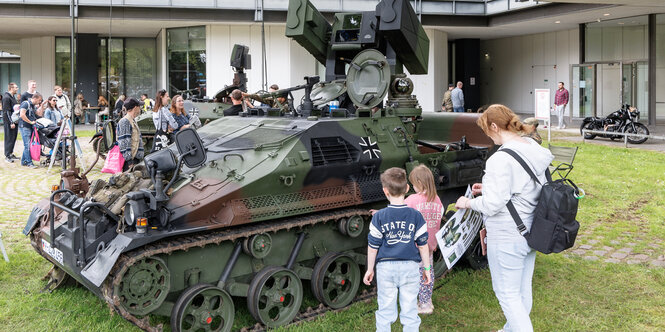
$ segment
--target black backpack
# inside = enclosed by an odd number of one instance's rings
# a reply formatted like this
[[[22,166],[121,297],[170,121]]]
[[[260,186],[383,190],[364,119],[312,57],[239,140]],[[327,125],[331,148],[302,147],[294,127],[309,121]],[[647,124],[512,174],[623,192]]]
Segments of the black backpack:
[[[529,246],[538,251],[545,254],[560,252],[573,246],[580,226],[579,222],[575,220],[578,208],[578,200],[584,196],[579,189],[571,180],[563,178],[552,181],[550,173],[546,171],[547,182],[543,184],[539,199],[534,212],[533,222],[530,230],[526,229],[512,202],[508,200],[507,207],[517,226],[518,230],[526,239]],[[527,164],[515,151],[508,149],[502,149],[498,151],[506,152],[518,161],[524,169],[536,183],[541,184],[538,179]]]

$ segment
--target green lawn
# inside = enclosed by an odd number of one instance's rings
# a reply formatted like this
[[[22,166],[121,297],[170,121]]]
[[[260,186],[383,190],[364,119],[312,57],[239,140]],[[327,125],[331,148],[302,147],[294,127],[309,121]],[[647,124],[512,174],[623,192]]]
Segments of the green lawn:
[[[629,265],[590,261],[569,252],[565,254],[538,255],[534,280],[534,305],[531,317],[536,331],[665,331],[665,268],[641,264]],[[588,193],[581,202],[578,218],[582,226],[577,245],[595,243],[615,248],[631,245],[634,251],[657,257],[665,252],[665,154],[635,149],[615,148],[591,144],[555,142],[554,144],[579,147],[571,178]],[[49,264],[34,252],[27,240],[20,232],[34,202],[28,202],[20,208],[0,207],[0,228],[11,259],[10,263],[0,262],[0,331],[109,331],[136,331],[135,327],[118,316],[109,314],[109,308],[90,292],[80,287],[68,287],[49,294],[40,292],[46,283],[39,279],[49,270]],[[435,315],[423,316],[422,331],[487,331],[499,329],[505,321],[492,291],[489,272],[460,267],[455,269],[444,279],[437,281],[434,295]],[[376,302],[359,303],[340,313],[327,315],[314,321],[279,330],[298,331],[365,331],[374,329],[374,313]],[[252,322],[242,300],[237,302],[236,329]],[[31,188],[33,195],[44,190]],[[306,298],[305,303],[312,305],[314,301]],[[167,323],[166,318],[157,321]]]

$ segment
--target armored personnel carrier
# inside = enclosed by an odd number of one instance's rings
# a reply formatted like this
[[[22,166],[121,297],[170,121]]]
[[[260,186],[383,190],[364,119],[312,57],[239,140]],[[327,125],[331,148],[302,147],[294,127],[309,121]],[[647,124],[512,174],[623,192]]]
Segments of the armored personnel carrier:
[[[55,190],[33,208],[24,231],[37,252],[54,264],[50,282],[56,287],[71,277],[108,303],[112,309],[144,330],[160,330],[150,323],[150,316],[167,316],[174,331],[206,330],[229,331],[233,325],[237,298],[245,298],[251,316],[269,328],[290,323],[300,310],[305,287],[310,287],[316,299],[328,308],[342,308],[353,301],[362,279],[361,268],[366,262],[367,235],[371,209],[386,206],[379,177],[382,171],[393,166],[410,170],[421,163],[433,170],[439,195],[446,204],[454,201],[472,183],[480,180],[489,143],[476,126],[474,115],[423,113],[413,92],[413,82],[402,72],[405,66],[412,75],[427,73],[429,41],[408,1],[383,1],[371,12],[336,14],[332,25],[306,0],[290,0],[286,32],[326,66],[325,83],[314,77],[306,77],[304,102],[290,113],[250,110],[239,116],[220,118],[197,130],[187,129],[179,131],[172,146],[147,156],[143,163],[106,181],[85,182]],[[348,98],[354,109],[325,107]]]

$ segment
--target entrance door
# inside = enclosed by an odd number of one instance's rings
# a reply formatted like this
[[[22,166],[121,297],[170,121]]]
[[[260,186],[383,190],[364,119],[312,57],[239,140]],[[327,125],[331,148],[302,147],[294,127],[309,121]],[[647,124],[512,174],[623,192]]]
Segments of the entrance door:
[[[634,82],[634,88],[633,105],[637,107],[640,112],[641,118],[645,120],[645,123],[648,118],[649,112],[649,93],[648,86],[649,88],[648,73],[648,62],[644,61],[645,62],[637,62],[633,65],[635,69]]]
[[[643,118],[648,116],[648,64],[646,61],[640,61],[636,62],[622,63],[622,90],[622,104],[626,104],[637,107],[640,112],[640,114]]]
[[[572,117],[582,118],[594,115],[595,103],[595,64],[590,64],[588,65],[572,65],[572,83],[570,91],[570,96],[571,100],[570,104]]]

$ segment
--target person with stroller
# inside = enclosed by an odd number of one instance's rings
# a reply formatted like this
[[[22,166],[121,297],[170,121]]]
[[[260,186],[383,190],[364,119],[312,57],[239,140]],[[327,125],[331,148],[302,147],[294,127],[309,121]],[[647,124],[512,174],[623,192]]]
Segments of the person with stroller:
[[[144,158],[144,149],[143,142],[140,131],[135,119],[140,115],[141,110],[139,102],[133,98],[128,98],[124,103],[127,114],[118,122],[117,129],[118,144],[122,155],[125,161],[123,165],[123,172],[128,170],[134,165],[139,163]]]
[[[43,146],[50,147],[49,156],[53,155],[54,146],[56,137],[61,125],[63,125],[63,121],[64,117],[58,104],[58,97],[55,95],[48,97],[47,101],[41,105],[45,109],[43,118],[49,120],[53,123],[45,125],[48,130],[44,130],[37,125],[38,131],[40,135],[40,140]]]
[[[42,95],[36,91],[30,98],[20,104],[19,130],[21,134],[24,147],[21,159],[21,165],[30,168],[34,168],[38,167],[33,164],[30,152],[30,144],[32,135],[34,130],[34,126],[38,117],[41,117],[43,110],[41,106]]]

